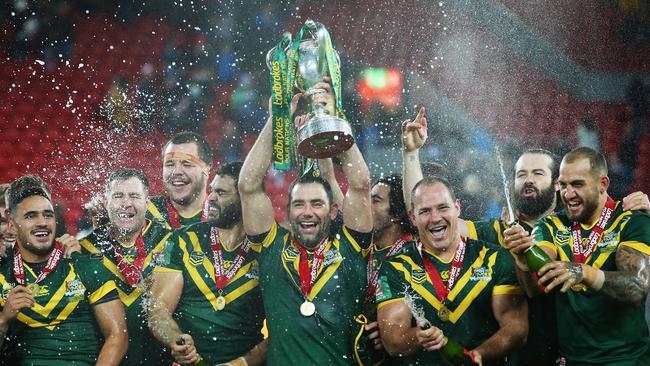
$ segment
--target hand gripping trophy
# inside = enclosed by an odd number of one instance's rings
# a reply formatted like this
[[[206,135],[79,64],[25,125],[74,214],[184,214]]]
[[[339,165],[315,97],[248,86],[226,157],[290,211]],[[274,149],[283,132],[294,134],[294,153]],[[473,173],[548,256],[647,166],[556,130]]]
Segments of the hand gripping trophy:
[[[300,156],[311,159],[321,159],[335,156],[351,147],[354,142],[350,125],[344,118],[341,105],[341,89],[340,62],[338,54],[333,48],[329,34],[323,24],[308,20],[293,41],[290,34],[285,33],[281,42],[268,52],[266,60],[270,71],[272,92],[273,143],[274,149],[273,160],[275,169],[286,170],[291,169],[291,161],[297,142],[297,151]],[[312,118],[296,131],[291,120],[289,104],[294,94],[294,87],[301,91],[309,100]],[[331,79],[336,105],[336,115],[330,115],[321,103],[314,102],[313,96],[326,90],[314,87],[317,83],[322,82],[326,76]]]

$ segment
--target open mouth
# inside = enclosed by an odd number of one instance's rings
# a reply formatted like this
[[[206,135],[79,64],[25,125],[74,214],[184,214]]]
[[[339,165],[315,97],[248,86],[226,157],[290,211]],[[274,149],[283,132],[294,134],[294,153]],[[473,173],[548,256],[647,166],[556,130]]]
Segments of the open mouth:
[[[444,238],[447,230],[447,226],[445,225],[441,225],[439,226],[435,226],[428,229],[430,233],[434,239],[440,239]]]
[[[523,189],[522,190],[521,192],[522,196],[527,197],[536,196],[537,194],[537,190],[533,187],[527,187]]]
[[[49,241],[51,233],[51,231],[46,229],[38,229],[31,232],[32,236],[34,236],[38,241],[43,242]]]
[[[315,232],[317,227],[317,223],[315,222],[300,222],[299,224],[300,228],[303,233],[311,233]]]
[[[582,206],[582,202],[578,201],[568,201],[566,205],[568,210],[572,212],[576,212],[580,210]]]

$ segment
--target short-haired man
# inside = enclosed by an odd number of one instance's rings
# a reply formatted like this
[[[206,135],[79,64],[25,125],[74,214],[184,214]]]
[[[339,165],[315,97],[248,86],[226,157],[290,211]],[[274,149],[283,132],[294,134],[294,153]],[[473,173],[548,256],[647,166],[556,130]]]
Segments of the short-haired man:
[[[145,218],[148,201],[148,181],[141,171],[128,168],[119,168],[111,173],[106,181],[104,195],[104,204],[109,221],[107,225],[98,227],[88,236],[81,240],[82,253],[90,254],[93,261],[101,264],[111,273],[121,300],[125,307],[129,338],[129,349],[121,365],[157,365],[162,363],[164,353],[162,345],[153,338],[147,325],[145,294],[150,284],[155,259],[164,251],[167,238],[171,235],[171,231],[165,227],[163,223]]]
[[[445,336],[455,340],[465,346],[475,360],[487,365],[505,365],[505,356],[514,349],[524,344],[528,329],[526,300],[514,274],[513,258],[503,249],[495,245],[462,237],[457,229],[461,206],[448,182],[442,178],[428,177],[418,182],[412,192],[412,208],[411,219],[417,228],[420,242],[408,245],[401,254],[391,258],[382,266],[376,297],[378,305],[378,318],[383,344],[390,355],[404,358],[404,362],[411,364],[443,364],[443,359],[436,351],[445,344]],[[413,297],[413,307],[421,308],[433,327],[422,330],[423,323],[414,325],[412,309],[405,301],[407,293]]]
[[[331,235],[330,226],[339,209],[333,204],[332,189],[326,180],[306,174],[292,183],[289,192],[288,212],[289,230],[282,228],[274,220],[273,207],[262,186],[272,156],[272,120],[270,117],[245,161],[239,181],[239,191],[241,196],[244,228],[251,241],[262,248],[259,255],[260,281],[269,330],[268,365],[305,365],[309,364],[348,365],[354,362],[354,338],[358,329],[353,319],[361,312],[366,289],[366,263],[362,251],[370,246],[372,225],[369,171],[356,144],[338,156],[349,185],[343,204],[343,226]],[[319,83],[314,87],[326,90],[321,95],[329,106],[333,103],[332,89],[328,83]],[[300,96],[296,96],[291,104],[296,104]]]
[[[128,347],[128,339],[123,306],[116,291],[115,283],[97,262],[78,254],[73,255],[71,259],[64,258],[61,246],[54,238],[56,226],[53,207],[48,189],[39,177],[26,175],[12,182],[9,192],[8,208],[10,225],[15,228],[17,235],[16,245],[9,261],[0,266],[0,284],[2,288],[0,322],[1,343],[8,330],[13,343],[20,346],[13,347],[17,365],[68,365],[73,363],[87,365],[119,365]],[[97,325],[102,334],[96,334]],[[104,340],[102,345],[99,340],[100,335]]]
[[[176,361],[182,364],[192,364],[203,357],[211,364],[231,362],[237,365],[258,365],[263,363],[266,356],[266,343],[260,333],[264,318],[264,312],[259,285],[259,268],[257,260],[259,246],[255,247],[246,239],[242,223],[241,203],[237,189],[237,183],[242,163],[234,162],[220,166],[211,184],[208,199],[208,222],[197,223],[176,231],[170,241],[171,246],[163,261],[159,262],[153,277],[149,325],[155,336],[171,349]]]
[[[556,306],[560,354],[566,364],[613,365],[650,365],[650,341],[642,307],[650,288],[650,217],[645,213],[624,210],[621,203],[613,200],[607,193],[609,182],[606,162],[601,154],[589,148],[582,147],[573,150],[563,157],[560,167],[558,181],[565,209],[546,217],[538,223],[531,236],[518,226],[506,231],[506,241],[514,253],[520,278],[529,293],[540,292],[540,288],[529,272],[522,252],[537,242],[549,255],[553,261],[539,270],[539,283],[545,284],[545,293],[553,292]]]
[[[151,196],[147,218],[159,220],[164,222],[173,229],[178,228],[206,220],[204,213],[204,203],[206,198],[208,181],[213,158],[212,148],[205,138],[195,133],[189,132],[180,132],[172,137],[165,145],[162,152],[163,162],[163,168],[162,172],[163,184],[166,194],[161,196]]]

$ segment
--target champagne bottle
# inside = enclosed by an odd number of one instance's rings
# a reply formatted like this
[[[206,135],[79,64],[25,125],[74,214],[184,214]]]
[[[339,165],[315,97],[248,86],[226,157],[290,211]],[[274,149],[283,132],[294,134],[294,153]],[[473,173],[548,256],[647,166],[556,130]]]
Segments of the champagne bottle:
[[[440,350],[441,355],[444,360],[451,365],[456,366],[466,366],[477,365],[466,348],[458,342],[449,338],[445,337],[445,342],[443,346]]]
[[[184,365],[191,366],[189,365],[200,366],[211,366],[211,363],[210,363],[206,360],[202,358],[201,357],[198,361],[192,364],[186,363],[180,365]],[[181,337],[180,337],[174,342],[178,345],[183,345],[185,344],[185,340]],[[175,365],[179,365],[178,363],[174,363]]]
[[[546,264],[551,262],[550,258],[544,250],[540,246],[534,245],[524,251],[524,256],[530,271],[536,273],[538,272],[540,268]]]

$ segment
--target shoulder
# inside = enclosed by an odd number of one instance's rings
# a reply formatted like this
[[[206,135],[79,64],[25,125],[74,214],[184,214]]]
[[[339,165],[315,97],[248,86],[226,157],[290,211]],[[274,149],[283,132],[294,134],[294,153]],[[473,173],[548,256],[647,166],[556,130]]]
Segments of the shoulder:
[[[166,196],[162,195],[158,195],[156,196],[150,196],[149,199],[153,205],[154,205],[157,207],[165,207]]]

